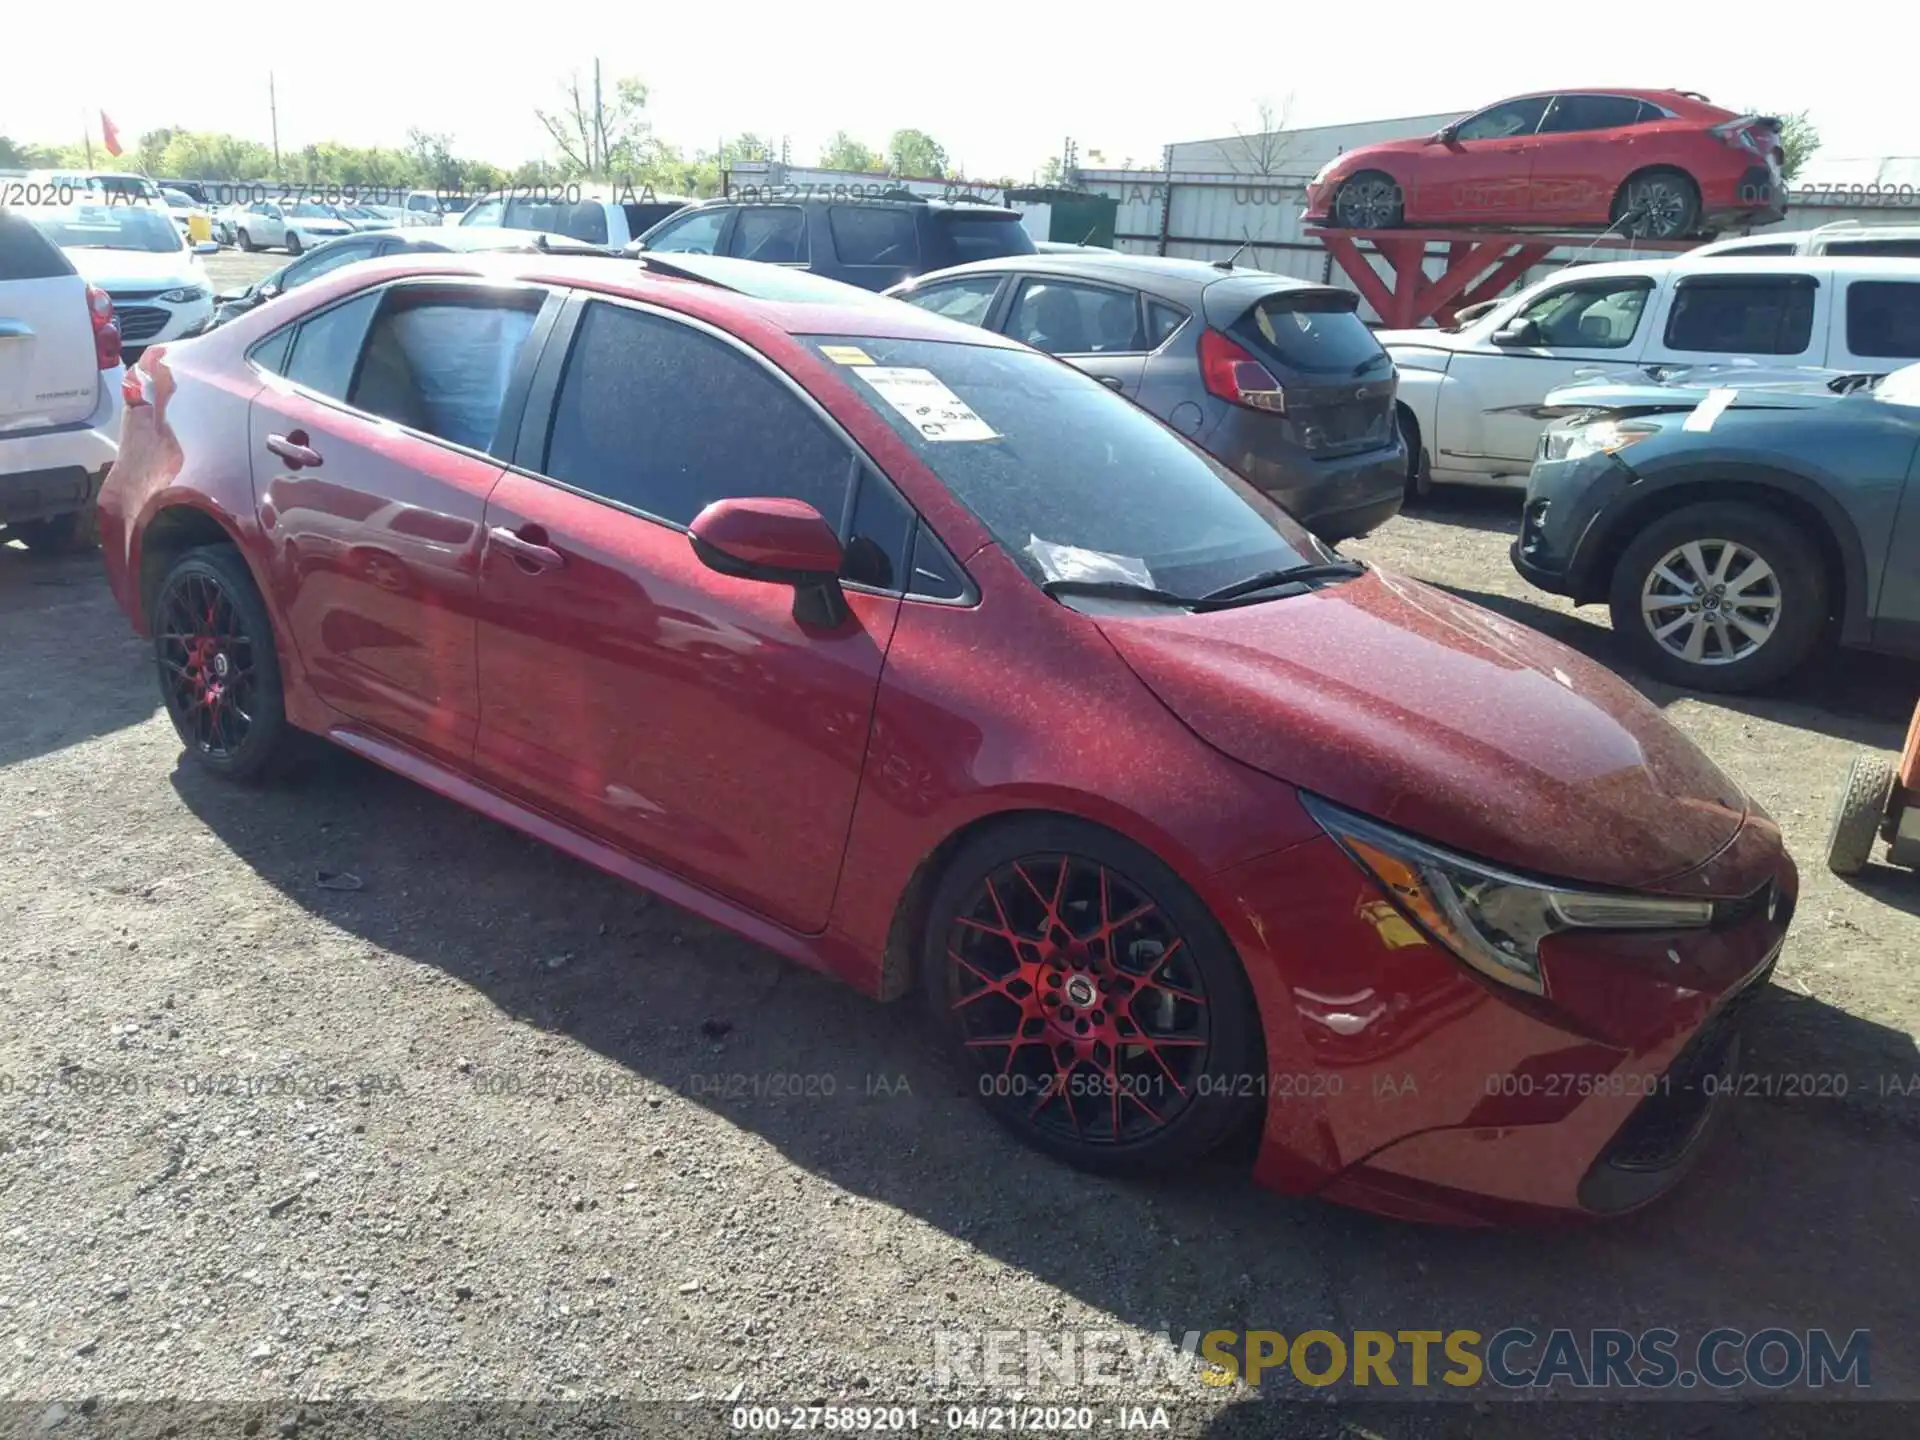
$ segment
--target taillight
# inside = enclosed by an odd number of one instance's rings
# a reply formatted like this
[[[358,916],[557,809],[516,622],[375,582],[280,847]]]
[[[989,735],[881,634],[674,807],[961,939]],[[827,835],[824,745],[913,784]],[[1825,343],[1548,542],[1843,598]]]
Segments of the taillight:
[[[1208,392],[1228,402],[1274,413],[1286,413],[1285,392],[1277,378],[1245,348],[1219,330],[1207,329],[1200,336],[1199,351],[1203,382]]]
[[[98,368],[103,370],[113,368],[122,363],[122,337],[116,321],[111,297],[104,290],[89,284],[86,291],[90,318],[93,330]]]
[[[1766,123],[1743,118],[1711,127],[1711,133],[1725,143],[1764,157],[1778,148],[1777,136],[1772,126]]]

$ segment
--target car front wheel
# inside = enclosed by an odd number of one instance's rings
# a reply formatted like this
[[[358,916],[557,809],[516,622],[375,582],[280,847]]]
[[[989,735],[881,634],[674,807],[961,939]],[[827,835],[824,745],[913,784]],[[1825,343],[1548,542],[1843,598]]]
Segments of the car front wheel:
[[[1251,995],[1233,948],[1199,898],[1154,856],[1108,832],[1065,819],[1033,818],[990,829],[958,851],[933,896],[922,959],[922,978],[935,1016],[990,1111],[1025,1142],[1088,1171],[1121,1174],[1163,1173],[1214,1150],[1252,1116],[1259,1094],[1260,1036]]]
[[[228,779],[243,780],[265,776],[283,760],[293,737],[284,712],[282,685],[269,615],[244,561],[232,546],[206,546],[188,551],[175,562],[158,586],[150,612],[160,690],[176,732],[196,763]]]
[[[297,232],[289,230],[286,234],[285,241],[285,248],[287,253],[292,256],[297,256],[302,253],[303,247],[301,240]]]
[[[1826,575],[1814,546],[1791,523],[1768,511],[1737,503],[1708,503],[1682,508],[1657,520],[1643,530],[1621,555],[1612,578],[1610,609],[1614,629],[1646,670],[1669,683],[1716,692],[1738,692],[1766,686],[1800,667],[1817,643],[1827,617]]]
[[[1339,228],[1363,230],[1388,229],[1400,226],[1404,217],[1404,198],[1399,185],[1389,176],[1381,172],[1363,171],[1345,182],[1336,195],[1331,209],[1333,221]]]

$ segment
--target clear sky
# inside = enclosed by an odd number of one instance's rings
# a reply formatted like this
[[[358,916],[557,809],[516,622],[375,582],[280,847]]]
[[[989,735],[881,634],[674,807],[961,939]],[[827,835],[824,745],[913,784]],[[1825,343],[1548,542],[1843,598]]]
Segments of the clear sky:
[[[877,149],[898,126],[925,129],[974,175],[1028,175],[1070,135],[1111,163],[1157,164],[1163,143],[1250,131],[1263,98],[1302,126],[1472,108],[1507,94],[1564,85],[1682,86],[1736,108],[1810,112],[1823,137],[1822,158],[1920,153],[1915,52],[1864,11],[1838,10],[1835,24],[1810,23],[1805,8],[1759,0],[1737,6],[1605,6],[1579,14],[1526,3],[1448,9],[1433,4],[1164,6],[975,0],[949,5],[605,4],[555,0],[497,8],[384,0],[170,6],[97,0],[80,10],[31,0],[14,0],[0,29],[0,133],[22,141],[71,141],[104,108],[126,139],[163,124],[269,138],[267,73],[275,74],[283,150],[318,140],[401,146],[409,125],[454,135],[458,154],[508,165],[548,153],[533,109],[551,105],[567,72],[601,58],[604,76],[637,75],[649,85],[655,131],[689,152],[745,130],[790,139],[795,163],[813,163],[830,133],[841,127]]]

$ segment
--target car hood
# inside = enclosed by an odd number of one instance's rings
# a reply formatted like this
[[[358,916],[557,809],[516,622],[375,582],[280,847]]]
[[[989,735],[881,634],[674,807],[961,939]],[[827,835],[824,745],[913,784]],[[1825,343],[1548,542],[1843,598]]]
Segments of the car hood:
[[[1550,390],[1539,403],[1499,407],[1543,419],[1645,414],[1693,410],[1716,391],[1731,391],[1728,409],[1819,409],[1838,403],[1849,393],[1830,384],[1848,372],[1828,370],[1691,367],[1661,376],[1638,370],[1585,379]]]
[[[1360,578],[1295,597],[1204,614],[1099,620],[1102,631],[1143,682],[1204,741],[1244,764],[1466,854],[1525,872],[1606,886],[1658,887],[1701,865],[1731,842],[1748,814],[1744,794],[1632,687],[1611,672],[1547,637],[1423,584],[1373,570]]]
[[[72,247],[63,250],[78,273],[89,282],[110,291],[116,288],[166,289],[192,285],[209,286],[208,277],[196,257],[187,251],[157,252]]]

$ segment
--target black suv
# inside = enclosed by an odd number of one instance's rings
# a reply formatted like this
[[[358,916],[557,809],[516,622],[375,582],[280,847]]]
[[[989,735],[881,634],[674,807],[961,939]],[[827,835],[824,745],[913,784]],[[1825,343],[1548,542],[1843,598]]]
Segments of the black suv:
[[[968,261],[1035,253],[1036,245],[1013,210],[975,202],[931,200],[899,192],[878,197],[787,195],[782,187],[767,187],[767,191],[707,201],[690,207],[650,229],[636,244],[641,251],[724,255],[788,266],[877,292],[908,278]]]

